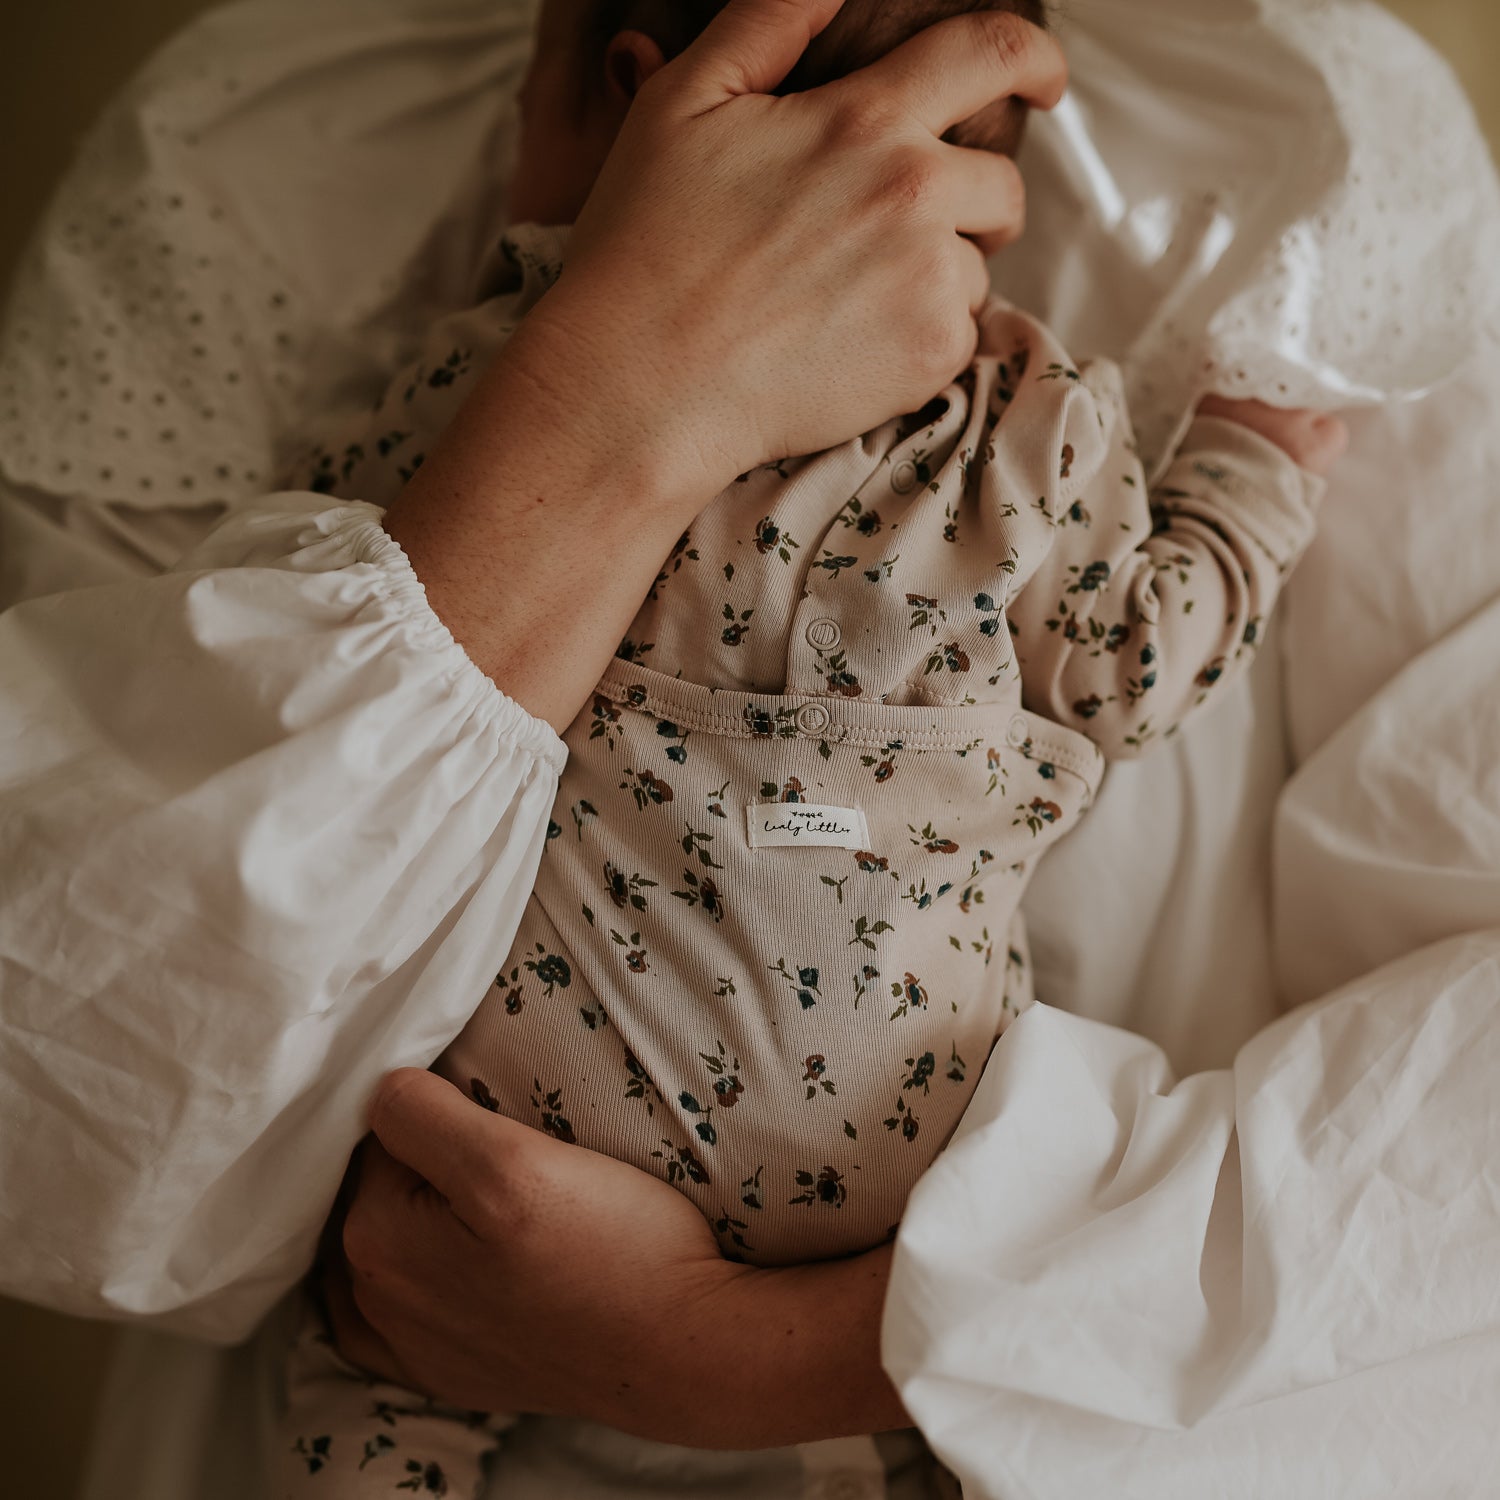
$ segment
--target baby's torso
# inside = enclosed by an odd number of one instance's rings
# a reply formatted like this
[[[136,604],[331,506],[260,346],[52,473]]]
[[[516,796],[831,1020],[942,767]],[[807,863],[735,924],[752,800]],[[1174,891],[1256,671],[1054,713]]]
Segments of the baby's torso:
[[[858,1252],[891,1235],[910,1193],[963,1114],[995,1038],[1031,995],[1017,904],[1033,862],[1086,808],[1102,764],[1086,738],[1024,711],[1004,605],[1029,563],[994,487],[1013,487],[1016,513],[1047,487],[996,457],[991,440],[1031,356],[1028,319],[996,309],[988,329],[994,350],[927,409],[829,452],[752,471],[714,500],[668,557],[608,676],[566,736],[569,753],[538,884],[511,956],[470,1025],[437,1066],[481,1103],[661,1175],[697,1201],[730,1252],[767,1264]]]
[[[858,1252],[889,1237],[913,1188],[963,1114],[995,1038],[1031,995],[1017,903],[1036,858],[1079,819],[1103,771],[1100,753],[1084,736],[1026,711],[1005,606],[1051,545],[1064,387],[1076,378],[1041,327],[998,303],[986,317],[980,359],[930,407],[829,452],[752,471],[716,498],[668,557],[611,670],[566,736],[569,751],[536,888],[496,984],[436,1067],[482,1104],[665,1177],[699,1204],[729,1252],[764,1264]],[[386,501],[509,325],[469,313],[449,355],[439,348],[373,422],[379,436],[318,455],[315,485]],[[521,238],[504,252],[529,281],[551,282],[546,241]]]
[[[437,1066],[481,1104],[662,1175],[698,1202],[729,1250],[771,1264],[849,1253],[879,1243],[895,1228],[909,1192],[961,1118],[994,1040],[1031,991],[1015,907],[1035,858],[1083,811],[1097,775],[1097,758],[1081,738],[1009,705],[932,708],[798,694],[718,692],[621,661],[567,734],[570,752],[538,881],[511,956],[474,1018]]]

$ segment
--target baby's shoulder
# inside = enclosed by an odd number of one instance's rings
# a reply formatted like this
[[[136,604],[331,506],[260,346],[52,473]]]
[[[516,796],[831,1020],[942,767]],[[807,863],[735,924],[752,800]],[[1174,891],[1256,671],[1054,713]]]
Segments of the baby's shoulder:
[[[1112,359],[1098,355],[1077,360],[1069,351],[1058,334],[1043,321],[997,293],[993,292],[977,318],[979,334],[975,360],[1000,360],[1018,381],[1029,381],[1047,394],[1063,398],[1074,385],[1112,406],[1124,407],[1124,384],[1121,369]]]

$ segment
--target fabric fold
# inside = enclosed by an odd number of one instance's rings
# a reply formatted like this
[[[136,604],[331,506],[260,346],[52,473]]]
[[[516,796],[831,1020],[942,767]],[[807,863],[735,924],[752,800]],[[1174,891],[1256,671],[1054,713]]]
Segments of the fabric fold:
[[[5,1025],[0,1031],[0,1196],[5,1288],[84,1316],[161,1316],[164,1325],[220,1341],[241,1338],[305,1267],[376,1080],[392,1066],[428,1063],[461,1026],[506,953],[539,859],[564,750],[556,734],[494,688],[433,615],[401,549],[380,530],[375,507],[282,494],[240,511],[168,575],[33,600],[0,616],[0,896]]]

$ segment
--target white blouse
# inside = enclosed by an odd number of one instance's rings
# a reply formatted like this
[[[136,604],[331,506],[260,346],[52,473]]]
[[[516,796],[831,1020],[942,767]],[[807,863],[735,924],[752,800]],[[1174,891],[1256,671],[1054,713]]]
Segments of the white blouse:
[[[163,1325],[226,1341],[244,1336],[306,1265],[376,1079],[393,1066],[428,1063],[462,1025],[508,950],[534,876],[565,751],[555,732],[502,694],[453,641],[374,506],[278,493],[240,510],[168,573],[33,599],[0,616],[0,946],[5,1022],[0,1033],[0,1287],[81,1315],[167,1314]]]

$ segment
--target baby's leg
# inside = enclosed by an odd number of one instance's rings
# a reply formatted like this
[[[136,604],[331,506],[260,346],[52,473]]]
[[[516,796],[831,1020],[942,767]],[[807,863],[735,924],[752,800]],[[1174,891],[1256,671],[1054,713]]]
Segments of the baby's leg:
[[[287,1364],[287,1406],[277,1434],[274,1500],[356,1500],[403,1491],[458,1500],[477,1500],[482,1487],[484,1460],[498,1447],[501,1434],[516,1418],[462,1412],[358,1370],[337,1354],[320,1313],[309,1298]]]

